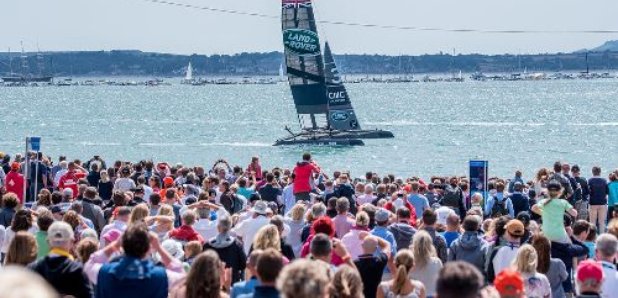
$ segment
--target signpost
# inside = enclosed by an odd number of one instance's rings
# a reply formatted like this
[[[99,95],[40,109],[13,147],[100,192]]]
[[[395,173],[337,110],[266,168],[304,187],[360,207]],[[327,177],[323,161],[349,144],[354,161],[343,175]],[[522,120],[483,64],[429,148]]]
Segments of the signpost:
[[[26,159],[24,173],[24,180],[27,181],[30,174],[30,152],[36,152],[38,157],[38,153],[40,152],[41,144],[41,137],[26,137],[26,146],[25,155]],[[39,163],[37,159],[34,171],[35,171],[35,178],[33,186],[33,196],[30,198],[34,198],[38,192],[37,185],[38,187],[38,183]],[[28,183],[24,183],[24,198],[26,201],[28,197],[27,195]]]
[[[488,161],[474,160],[470,160],[469,163],[470,190],[470,195],[477,193],[481,193],[483,197],[483,202],[486,202],[488,194]]]

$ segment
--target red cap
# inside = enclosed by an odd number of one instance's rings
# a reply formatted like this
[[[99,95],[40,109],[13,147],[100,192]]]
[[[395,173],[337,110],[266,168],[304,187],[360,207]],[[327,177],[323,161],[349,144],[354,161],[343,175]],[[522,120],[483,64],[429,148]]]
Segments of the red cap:
[[[601,264],[595,261],[591,260],[586,260],[578,264],[577,270],[576,277],[578,281],[584,281],[592,279],[600,283],[603,281],[603,269]]]
[[[411,186],[408,184],[406,184],[403,188],[403,190],[407,193],[411,192]]]
[[[159,163],[157,166],[159,169],[164,170],[166,169],[166,165],[163,163]]]
[[[174,179],[171,177],[165,177],[163,180],[164,185],[172,185],[174,183]]]
[[[499,273],[496,277],[494,281],[494,285],[496,289],[501,295],[505,296],[507,295],[512,296],[516,296],[520,295],[524,293],[524,282],[522,277],[520,273],[514,270],[509,269],[505,269]]]
[[[18,171],[20,168],[20,164],[18,162],[15,162],[11,163],[11,167],[10,165],[11,170],[16,171]]]

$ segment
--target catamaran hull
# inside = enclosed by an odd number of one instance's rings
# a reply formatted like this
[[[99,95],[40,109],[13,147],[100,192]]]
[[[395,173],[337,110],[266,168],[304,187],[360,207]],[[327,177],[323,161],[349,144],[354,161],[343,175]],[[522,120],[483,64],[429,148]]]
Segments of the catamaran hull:
[[[274,145],[276,146],[289,145],[321,145],[344,146],[361,146],[365,143],[360,139],[375,139],[394,138],[393,132],[381,130],[350,130],[346,131],[326,130],[306,130],[282,139],[277,140]]]

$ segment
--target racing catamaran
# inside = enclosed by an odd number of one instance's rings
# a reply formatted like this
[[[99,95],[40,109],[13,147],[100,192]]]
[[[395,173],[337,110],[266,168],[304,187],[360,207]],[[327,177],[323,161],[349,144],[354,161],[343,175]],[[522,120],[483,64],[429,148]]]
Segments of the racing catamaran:
[[[282,0],[282,25],[286,72],[297,112],[301,130],[298,134],[286,127],[290,135],[276,141],[275,145],[295,145],[302,144],[325,145],[365,145],[361,139],[382,138],[394,138],[393,132],[381,130],[362,130],[353,108],[349,97],[339,75],[329,44],[325,44],[323,53],[318,34],[311,0]]]

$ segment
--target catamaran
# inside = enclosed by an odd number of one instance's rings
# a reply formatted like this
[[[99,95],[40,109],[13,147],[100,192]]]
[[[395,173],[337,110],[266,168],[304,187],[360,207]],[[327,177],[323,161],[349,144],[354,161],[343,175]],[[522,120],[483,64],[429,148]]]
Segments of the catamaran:
[[[304,144],[319,145],[364,145],[363,139],[394,138],[393,132],[382,130],[362,130],[353,108],[348,94],[337,69],[329,44],[327,42],[322,53],[311,0],[282,0],[282,25],[286,72],[297,112],[301,131],[296,133],[287,127],[290,136],[277,140],[274,145],[300,145]]]

